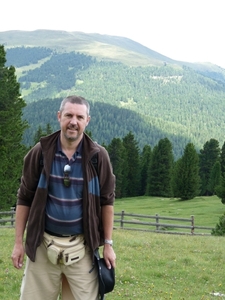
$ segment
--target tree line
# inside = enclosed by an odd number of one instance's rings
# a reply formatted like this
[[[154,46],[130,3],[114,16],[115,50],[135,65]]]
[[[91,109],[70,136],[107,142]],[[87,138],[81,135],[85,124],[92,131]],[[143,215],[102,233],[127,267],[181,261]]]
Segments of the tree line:
[[[170,198],[174,197],[183,200],[190,200],[197,196],[209,196],[217,194],[223,202],[225,197],[225,142],[220,150],[219,142],[215,139],[211,139],[204,144],[202,149],[198,152],[193,143],[188,143],[185,147],[182,156],[176,160],[174,158],[172,142],[167,138],[160,139],[158,143],[152,149],[150,145],[145,145],[141,151],[138,145],[138,142],[131,131],[127,135],[122,138],[113,138],[111,142],[107,145],[103,144],[109,154],[116,180],[116,198],[142,196],[144,195]],[[35,136],[34,143],[38,142],[41,137],[52,132],[51,126],[48,123],[45,129],[39,128]],[[87,134],[92,137],[92,133],[87,130]]]
[[[218,141],[214,139],[208,140],[198,154],[193,143],[188,143],[185,148],[183,154],[179,159],[175,161],[171,141],[167,138],[162,139],[152,148],[146,144],[141,152],[139,148],[138,144],[133,135],[130,131],[122,140],[117,138],[113,139],[110,144],[106,147],[110,156],[114,172],[117,178],[116,185],[116,197],[129,197],[145,195],[149,196],[166,197],[175,197],[184,200],[188,200],[200,195],[204,196],[208,196],[216,194],[223,199],[223,192],[225,171],[225,143],[221,150]]]

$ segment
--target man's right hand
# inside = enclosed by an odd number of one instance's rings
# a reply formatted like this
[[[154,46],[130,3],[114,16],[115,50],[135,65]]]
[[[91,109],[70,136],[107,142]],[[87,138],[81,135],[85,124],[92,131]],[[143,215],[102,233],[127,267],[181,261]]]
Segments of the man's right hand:
[[[23,244],[15,244],[13,250],[11,257],[14,267],[18,269],[21,269],[23,265],[23,263],[25,252]]]
[[[15,230],[15,243],[11,257],[14,267],[18,269],[22,268],[24,259],[25,251],[23,240],[24,232],[28,218],[30,209],[30,207],[21,205],[17,205],[16,212],[16,218],[15,225],[16,223]]]

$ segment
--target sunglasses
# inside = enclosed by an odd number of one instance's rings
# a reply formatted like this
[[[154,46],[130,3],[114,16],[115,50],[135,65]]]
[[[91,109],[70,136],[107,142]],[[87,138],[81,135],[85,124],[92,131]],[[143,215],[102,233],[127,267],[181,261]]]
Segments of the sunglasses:
[[[71,171],[71,166],[67,164],[67,165],[64,166],[64,175],[63,182],[66,187],[69,187],[71,185],[71,181],[69,177],[69,175]]]

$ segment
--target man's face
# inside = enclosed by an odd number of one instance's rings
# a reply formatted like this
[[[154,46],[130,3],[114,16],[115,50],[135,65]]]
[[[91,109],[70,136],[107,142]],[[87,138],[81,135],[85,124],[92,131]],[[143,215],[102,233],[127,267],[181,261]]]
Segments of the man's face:
[[[86,105],[67,102],[64,107],[63,111],[62,112],[58,111],[58,121],[59,121],[62,134],[62,138],[64,138],[68,141],[72,142],[73,141],[78,141],[78,142],[82,139],[83,133],[90,120],[90,116],[87,115],[87,109]]]

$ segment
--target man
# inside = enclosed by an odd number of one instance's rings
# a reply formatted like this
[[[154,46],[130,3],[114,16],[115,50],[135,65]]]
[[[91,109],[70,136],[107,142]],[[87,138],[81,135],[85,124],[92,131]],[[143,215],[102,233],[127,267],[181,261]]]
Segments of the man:
[[[112,247],[113,211],[115,180],[107,151],[88,137],[84,131],[90,120],[89,109],[89,104],[83,97],[69,96],[62,101],[58,115],[58,120],[60,124],[60,130],[46,137],[41,138],[39,143],[34,146],[24,158],[24,164],[20,188],[18,192],[16,215],[15,243],[12,255],[13,266],[18,269],[22,268],[25,251],[28,255],[21,288],[21,300],[56,300],[59,293],[61,278],[65,275],[72,293],[76,300],[98,300],[98,281],[97,268],[94,268],[94,250],[104,243],[103,256],[108,268],[115,267],[116,256]],[[59,256],[54,255],[59,250],[61,246],[57,246],[57,242],[66,245],[72,241],[79,244],[68,249],[64,247]],[[98,171],[97,173],[90,159],[97,153]],[[25,249],[23,243],[23,237],[27,225]],[[73,255],[72,251],[80,254]],[[43,159],[43,166],[39,163]],[[64,256],[68,252],[68,257]]]

